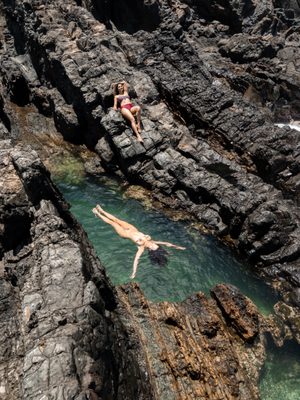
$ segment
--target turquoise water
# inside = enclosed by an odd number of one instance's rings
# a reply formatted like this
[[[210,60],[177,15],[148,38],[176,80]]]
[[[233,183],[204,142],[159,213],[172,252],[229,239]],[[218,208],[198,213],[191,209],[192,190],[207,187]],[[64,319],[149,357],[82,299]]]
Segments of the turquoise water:
[[[288,343],[283,348],[277,348],[270,345],[268,350],[267,357],[261,377],[260,390],[262,400],[300,400],[300,351],[299,347],[292,343]]]
[[[208,292],[215,284],[223,282],[234,284],[257,305],[261,312],[266,315],[272,312],[273,305],[276,301],[276,297],[269,287],[254,276],[249,266],[245,263],[238,260],[229,249],[210,236],[204,235],[193,229],[188,223],[172,221],[160,212],[145,209],[137,200],[125,198],[117,183],[113,181],[105,184],[99,180],[84,178],[80,179],[75,166],[73,172],[69,171],[66,175],[61,174],[56,182],[67,200],[71,205],[71,211],[82,224],[95,248],[113,283],[118,284],[129,282],[134,257],[137,248],[134,244],[127,240],[120,238],[111,227],[95,217],[91,210],[98,202],[107,211],[126,221],[130,222],[143,232],[149,234],[156,240],[167,241],[186,247],[185,251],[169,249],[169,264],[165,267],[153,266],[145,253],[141,258],[136,278],[148,299],[155,301],[179,301],[198,291]],[[290,346],[285,346],[281,349],[272,348],[268,350],[268,356],[261,379],[260,387],[262,400],[300,400],[300,351]],[[76,174],[76,180],[72,179],[72,174]]]
[[[254,276],[250,269],[233,256],[232,252],[213,238],[202,234],[190,227],[188,223],[172,221],[161,213],[151,210],[147,210],[136,200],[124,198],[117,184],[104,185],[99,181],[86,179],[82,182],[68,183],[63,181],[57,182],[66,199],[72,206],[71,211],[82,224],[95,248],[113,283],[118,284],[129,282],[134,258],[137,248],[131,241],[123,239],[116,234],[113,228],[94,216],[91,210],[98,203],[107,211],[124,220],[134,225],[141,231],[150,235],[154,240],[165,241],[186,247],[184,251],[168,248],[169,260],[167,266],[163,267],[152,265],[145,250],[139,262],[139,266],[135,280],[139,283],[147,298],[153,301],[179,301],[198,291],[202,291],[206,293],[215,285],[223,282],[230,283],[238,287],[242,292],[253,300],[264,314],[272,313],[272,307],[276,299],[271,289],[265,284]]]

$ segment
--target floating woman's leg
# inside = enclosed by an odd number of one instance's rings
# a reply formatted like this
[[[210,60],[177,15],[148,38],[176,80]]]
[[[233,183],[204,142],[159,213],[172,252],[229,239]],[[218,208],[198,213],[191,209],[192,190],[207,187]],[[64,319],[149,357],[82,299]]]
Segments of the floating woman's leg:
[[[103,210],[100,206],[101,205],[97,205],[96,208],[96,209],[100,215],[104,216],[113,222],[119,225],[123,228],[128,230],[137,231],[137,228],[123,220],[119,219],[113,215]]]
[[[113,221],[102,214],[95,208],[92,210],[94,214],[108,224],[112,226],[119,235],[120,236],[124,238],[130,239],[130,235],[127,233],[132,231],[123,227],[117,222]]]
[[[105,216],[111,220],[113,221],[117,221],[117,218],[113,215],[109,213],[104,210],[103,209],[100,205],[96,205],[96,210],[101,214]]]
[[[112,225],[112,226],[117,223],[115,222],[109,218],[108,218],[101,213],[97,208],[95,208],[92,210],[95,215],[99,218],[101,219],[108,224]]]
[[[124,118],[126,118],[131,124],[132,129],[136,136],[138,141],[141,142],[143,142],[143,140],[139,133],[138,128],[137,128],[133,114],[129,110],[125,108],[121,108],[121,112]]]
[[[137,120],[137,129],[140,134],[141,130],[141,107],[139,106],[133,106],[131,110],[132,114],[136,116]]]

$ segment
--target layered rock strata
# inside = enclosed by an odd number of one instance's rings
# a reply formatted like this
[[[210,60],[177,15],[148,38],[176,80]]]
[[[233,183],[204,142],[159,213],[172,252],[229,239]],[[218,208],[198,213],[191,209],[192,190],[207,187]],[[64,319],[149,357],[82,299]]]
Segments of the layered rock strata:
[[[0,391],[2,400],[51,398],[56,399],[181,399],[258,399],[257,379],[265,357],[265,341],[263,333],[270,328],[255,306],[233,286],[219,285],[213,289],[211,300],[199,292],[181,304],[152,304],[146,300],[137,285],[129,285],[114,291],[83,230],[68,211],[68,207],[52,183],[47,172],[33,150],[19,146],[12,149],[10,141],[2,141],[0,166],[1,186],[1,231],[0,310],[1,314],[0,367]]]
[[[281,121],[298,117],[297,31],[299,24],[297,10],[287,9],[287,3],[274,5],[271,1],[246,6],[230,1],[226,10],[219,5],[163,1],[137,2],[135,7],[124,4],[96,2],[76,3],[70,0],[47,3],[37,1],[13,2],[5,0],[2,19],[3,43],[1,51],[1,70],[5,87],[4,96],[21,106],[30,102],[44,115],[53,118],[56,128],[66,139],[76,143],[84,143],[95,150],[105,168],[125,177],[130,183],[138,183],[150,189],[155,197],[170,207],[184,210],[221,237],[227,236],[239,251],[257,265],[261,274],[270,277],[291,305],[299,306],[299,281],[297,277],[299,261],[299,131],[274,126],[282,110]],[[131,84],[131,96],[143,105],[143,144],[138,143],[120,115],[111,109],[112,101],[111,83],[123,77]],[[9,104],[2,101],[3,129],[10,130],[10,135],[17,135],[19,127],[14,126],[14,113]]]
[[[141,398],[148,399],[152,397],[152,391],[146,370],[130,349],[130,344],[125,341],[121,351],[117,343],[128,334],[114,311],[116,307],[116,295],[83,230],[68,211],[68,207],[49,179],[49,175],[35,153],[28,148],[11,148],[10,142],[1,142],[1,279],[1,307],[0,376],[1,399],[38,399],[45,398],[62,399]]]
[[[275,308],[276,315],[285,323],[281,340],[293,338],[300,342],[299,319],[300,294],[299,261],[299,177],[300,172],[299,131],[276,127],[273,123],[299,120],[299,7],[297,2],[287,1],[238,2],[234,1],[225,2],[145,0],[128,2],[92,0],[88,2],[70,0],[47,2],[36,0],[18,1],[4,0],[0,6],[0,138],[22,141],[25,123],[42,138],[41,127],[44,122],[53,130],[61,133],[65,139],[76,144],[84,144],[95,151],[103,167],[132,183],[137,183],[151,190],[154,197],[169,207],[186,211],[218,236],[229,240],[283,296]],[[80,228],[52,197],[52,185],[50,180],[40,194],[38,175],[27,182],[23,175],[26,193],[30,193],[31,206],[26,203],[28,194],[13,199],[14,212],[6,205],[1,225],[1,255],[22,264],[23,254],[26,260],[26,247],[41,231],[51,236],[46,227],[38,227],[38,221],[47,218],[53,222],[57,209],[71,224],[68,233]],[[130,83],[130,96],[143,107],[143,144],[137,143],[132,133],[119,114],[112,110],[111,83],[124,78]],[[81,371],[72,384],[78,392],[86,390],[85,373]],[[114,387],[130,397],[126,379],[121,383],[114,377]],[[111,391],[112,384],[91,383],[101,394]],[[15,271],[5,267],[12,286],[21,279]],[[5,371],[6,377],[16,370],[20,358]],[[19,312],[21,303],[11,300],[9,309]],[[19,187],[13,173],[11,194]],[[22,175],[22,162],[14,161],[18,174]],[[148,380],[137,378],[139,387]],[[117,350],[110,359],[121,357]],[[5,293],[11,291],[5,282]],[[84,240],[82,247],[91,248]],[[116,371],[110,366],[106,371]]]
[[[135,322],[139,339],[147,349],[147,357],[150,368],[155,374],[157,378],[153,383],[159,399],[208,399],[230,399],[234,398],[245,399],[255,399],[260,397],[256,386],[251,386],[251,382],[257,382],[259,371],[265,357],[265,343],[262,334],[266,328],[266,324],[258,313],[256,307],[235,288],[229,285],[217,285],[212,291],[212,296],[215,300],[209,299],[201,293],[196,294],[180,304],[160,303],[150,305],[143,296],[137,286],[128,285],[118,290],[120,297],[126,305],[130,316],[129,323]],[[170,395],[169,390],[170,386],[178,393],[174,397]]]

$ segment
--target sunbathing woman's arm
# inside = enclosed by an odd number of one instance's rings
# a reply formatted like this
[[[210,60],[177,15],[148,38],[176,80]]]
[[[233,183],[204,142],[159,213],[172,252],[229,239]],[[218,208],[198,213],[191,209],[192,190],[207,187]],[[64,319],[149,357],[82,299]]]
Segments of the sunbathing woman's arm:
[[[159,245],[164,245],[168,247],[172,247],[180,250],[184,250],[187,248],[179,246],[172,244],[168,242],[155,241],[154,243],[155,243]]]
[[[132,273],[130,277],[132,279],[134,279],[136,275],[138,264],[138,262],[141,256],[145,249],[145,247],[144,246],[140,246],[137,251],[134,261],[133,265],[133,269]]]
[[[113,108],[116,112],[118,108],[117,105],[117,96],[114,96],[114,104]]]

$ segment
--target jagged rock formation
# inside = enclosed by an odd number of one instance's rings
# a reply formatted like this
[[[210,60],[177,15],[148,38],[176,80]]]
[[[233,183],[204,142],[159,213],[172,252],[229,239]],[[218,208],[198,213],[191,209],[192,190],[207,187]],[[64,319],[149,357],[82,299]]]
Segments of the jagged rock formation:
[[[49,179],[49,175],[35,153],[28,148],[11,148],[10,142],[1,142],[1,226],[1,294],[0,391],[2,399],[37,399],[48,397],[57,399],[140,398],[147,399],[152,398],[152,390],[145,370],[129,348],[130,344],[125,341],[122,350],[118,346],[118,341],[125,337],[126,331],[116,314],[116,298],[115,293],[84,232],[68,211],[68,207]],[[126,364],[126,368],[119,372],[121,364]],[[136,385],[130,384],[133,379]]]
[[[299,216],[300,148],[299,131],[274,126],[274,122],[286,122],[299,119],[299,5],[297,1],[247,1],[141,0],[130,2],[92,0],[88,1],[58,0],[47,2],[36,0],[16,1],[4,0],[0,7],[0,68],[2,79],[0,90],[0,138],[22,140],[24,121],[30,114],[29,125],[38,133],[45,120],[66,139],[76,144],[85,144],[96,152],[103,167],[122,176],[131,183],[137,183],[151,189],[153,196],[168,206],[186,211],[220,237],[229,237],[236,248],[256,266],[262,276],[270,279],[283,297],[283,301],[277,304],[275,312],[285,323],[285,336],[300,341]],[[131,96],[143,105],[143,145],[136,142],[130,130],[118,113],[112,110],[111,82],[124,78],[131,84]],[[29,231],[33,223],[33,214],[25,211],[22,202],[15,214],[8,214],[0,250],[2,255],[18,247],[21,239],[33,240]],[[12,223],[20,228],[15,236],[8,233]]]
[[[251,303],[233,287],[222,285],[215,287],[212,293],[217,302],[207,298],[200,293],[179,304],[162,303],[149,305],[140,292],[138,288],[129,285],[118,290],[120,297],[127,306],[130,324],[134,321],[140,341],[146,346],[148,362],[151,370],[155,371],[156,379],[154,385],[158,399],[203,399],[208,398],[217,399],[226,398],[254,399],[259,398],[257,387],[250,385],[258,379],[257,373],[264,358],[264,344],[259,337],[263,330],[263,324],[255,306]],[[169,392],[170,387],[176,388],[177,395],[171,396]]]
[[[219,285],[212,290],[213,301],[200,293],[180,304],[152,304],[146,301],[137,285],[119,288],[117,293],[112,287],[83,230],[68,211],[68,206],[54,186],[36,153],[27,147],[12,147],[9,141],[1,141],[0,164],[1,188],[1,249],[0,280],[1,291],[0,389],[1,399],[40,399],[47,396],[56,399],[188,399],[195,398],[212,399],[221,398],[258,399],[258,376],[265,357],[265,342],[263,333],[270,328],[255,306],[234,287]]]

